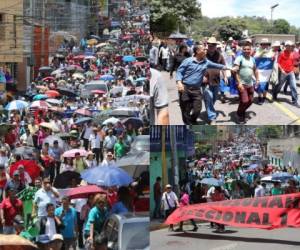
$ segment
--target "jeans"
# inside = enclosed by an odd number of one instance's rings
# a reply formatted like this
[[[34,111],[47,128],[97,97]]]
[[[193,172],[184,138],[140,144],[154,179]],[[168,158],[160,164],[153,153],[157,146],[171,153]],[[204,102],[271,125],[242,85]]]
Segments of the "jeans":
[[[276,85],[273,91],[273,96],[276,97],[278,97],[277,96],[285,82],[286,80],[289,85],[291,91],[292,101],[293,103],[297,103],[298,101],[297,88],[296,84],[296,80],[294,72],[291,72],[287,74],[285,74],[281,72],[280,77],[279,83]]]
[[[214,105],[218,97],[219,87],[218,85],[210,85],[210,86],[204,89],[203,91],[204,101],[209,121],[215,120],[217,116],[217,113],[214,107]]]
[[[200,114],[202,107],[202,96],[201,92],[200,87],[193,87],[183,86],[185,87],[184,91],[179,93],[179,101],[182,114],[183,122],[187,125],[191,125],[196,124],[197,119]],[[193,114],[191,116],[191,114],[192,109],[193,110]]]
[[[251,105],[253,101],[254,91],[254,90],[253,86],[247,86],[243,85],[244,89],[243,91],[239,91],[239,94],[240,100],[237,112],[238,116],[244,119],[246,115],[246,111]]]
[[[160,211],[161,207],[161,198],[157,198],[159,199],[155,199],[155,205],[153,217],[155,218],[159,217],[160,219],[161,215],[161,209]]]
[[[10,234],[15,234],[15,230],[13,226],[3,226],[3,234],[9,235]]]

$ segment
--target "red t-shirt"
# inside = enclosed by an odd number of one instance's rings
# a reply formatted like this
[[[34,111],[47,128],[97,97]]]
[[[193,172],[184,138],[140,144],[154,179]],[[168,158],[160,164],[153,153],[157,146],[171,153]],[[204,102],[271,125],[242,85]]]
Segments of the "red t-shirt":
[[[279,55],[278,59],[278,63],[283,70],[287,73],[289,73],[293,71],[294,69],[294,62],[293,53],[290,52],[286,50],[285,50]]]
[[[118,197],[117,192],[112,192],[114,193],[108,193],[107,195],[107,199],[110,206],[111,207],[118,201]]]
[[[21,214],[22,214],[23,209],[23,205],[21,200],[17,199],[14,200],[12,205],[10,198],[5,198],[2,202],[0,206],[1,206],[2,210],[3,208],[5,222],[5,226],[13,226],[13,221],[16,215]]]
[[[7,182],[7,180],[5,171],[1,173],[0,176],[0,189],[3,189],[5,186]]]

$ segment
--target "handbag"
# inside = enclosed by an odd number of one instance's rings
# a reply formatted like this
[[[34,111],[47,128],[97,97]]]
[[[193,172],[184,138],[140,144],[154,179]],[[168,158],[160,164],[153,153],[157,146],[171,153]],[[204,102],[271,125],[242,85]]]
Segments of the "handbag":
[[[177,207],[176,208],[176,204],[175,203],[175,207],[172,207],[169,203],[168,198],[167,200],[167,195],[165,192],[165,197],[168,205],[168,209],[167,210],[169,211],[169,215],[170,214],[175,211]]]

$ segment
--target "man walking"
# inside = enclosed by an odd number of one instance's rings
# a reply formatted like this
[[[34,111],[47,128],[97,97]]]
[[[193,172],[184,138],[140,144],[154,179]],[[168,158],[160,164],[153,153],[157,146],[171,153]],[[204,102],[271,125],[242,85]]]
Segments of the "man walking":
[[[194,56],[183,61],[179,67],[176,76],[177,86],[179,93],[179,98],[180,106],[183,118],[183,122],[188,125],[196,124],[199,115],[201,111],[202,105],[202,101],[201,90],[204,74],[207,68],[213,68],[222,70],[226,70],[228,68],[221,64],[217,64],[210,61],[206,59],[206,51],[203,45],[198,45],[194,47]]]
[[[251,46],[247,45],[243,45],[243,54],[237,57],[234,63],[234,67],[238,91],[239,91],[239,96],[240,100],[237,112],[238,123],[242,124],[246,124],[246,111],[251,105],[253,101],[254,91],[253,81],[253,77],[255,76],[256,82],[256,87],[258,87],[259,83],[258,71],[257,71],[255,62],[254,58],[250,56],[251,52]]]
[[[90,150],[94,153],[96,157],[97,165],[102,161],[103,160],[102,153],[101,145],[102,143],[102,139],[98,133],[98,128],[96,127],[94,127],[89,139],[89,146]],[[101,161],[100,160],[101,157]]]
[[[154,195],[155,207],[154,211],[153,218],[161,218],[161,201],[162,197],[161,182],[161,177],[157,177],[156,180],[155,184],[153,186]]]

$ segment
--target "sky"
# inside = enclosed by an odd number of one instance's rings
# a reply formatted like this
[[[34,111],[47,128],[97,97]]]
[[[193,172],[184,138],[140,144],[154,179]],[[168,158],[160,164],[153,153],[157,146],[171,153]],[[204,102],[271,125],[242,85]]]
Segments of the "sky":
[[[281,18],[286,19],[291,25],[295,25],[296,27],[300,27],[300,19],[299,15],[300,7],[300,0],[197,0],[201,3],[202,9],[202,15],[210,17],[235,16],[262,16],[271,19],[271,6],[278,3],[280,5],[274,9],[273,14],[273,20]]]

